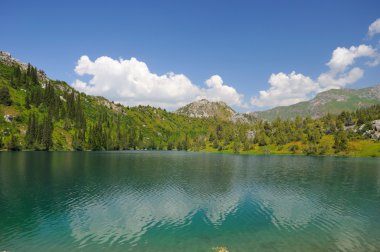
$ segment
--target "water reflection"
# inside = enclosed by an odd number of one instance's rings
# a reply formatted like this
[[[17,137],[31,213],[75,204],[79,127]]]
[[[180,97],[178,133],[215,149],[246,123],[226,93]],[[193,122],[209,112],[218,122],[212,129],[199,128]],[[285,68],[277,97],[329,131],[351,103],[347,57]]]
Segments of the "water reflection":
[[[122,250],[150,249],[153,245],[156,250],[179,249],[194,251],[195,245],[200,251],[217,245],[228,245],[229,249],[244,250],[302,249],[341,250],[374,250],[380,247],[380,225],[377,220],[380,216],[380,160],[374,159],[323,158],[274,156],[249,156],[170,152],[42,153],[0,153],[0,216],[5,216],[0,223],[0,243],[15,250],[35,246],[41,248],[76,249],[118,248]]]

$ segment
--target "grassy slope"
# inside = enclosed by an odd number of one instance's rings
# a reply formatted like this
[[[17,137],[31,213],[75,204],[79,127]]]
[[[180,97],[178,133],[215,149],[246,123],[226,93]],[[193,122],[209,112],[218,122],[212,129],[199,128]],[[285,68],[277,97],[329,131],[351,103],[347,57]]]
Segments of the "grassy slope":
[[[326,147],[326,152],[322,154],[316,154],[322,156],[340,156],[363,157],[380,157],[380,142],[375,142],[371,140],[357,140],[349,141],[347,150],[343,152],[335,153],[333,148],[334,140],[332,136],[324,136],[321,140],[318,146],[320,150],[321,146]],[[247,151],[240,151],[239,154],[251,154],[260,155],[264,154],[287,155],[308,155],[304,152],[307,148],[307,144],[300,142],[292,142],[281,146],[272,145],[264,146],[252,145],[252,149]],[[219,151],[211,146],[210,145],[203,151],[208,152],[233,153],[232,146],[226,150]],[[298,146],[298,150],[294,152],[289,150],[292,145]]]

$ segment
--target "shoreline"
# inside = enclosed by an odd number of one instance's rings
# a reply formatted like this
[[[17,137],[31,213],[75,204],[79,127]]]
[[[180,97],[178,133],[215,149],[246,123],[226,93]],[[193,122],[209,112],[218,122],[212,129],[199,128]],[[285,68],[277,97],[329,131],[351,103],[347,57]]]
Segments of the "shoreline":
[[[198,153],[221,154],[228,154],[250,156],[292,156],[307,157],[305,156],[314,157],[351,157],[349,158],[355,157],[362,158],[360,157],[373,158],[380,158],[380,152],[376,155],[363,155],[359,153],[341,153],[325,155],[319,154],[294,153],[283,152],[279,153],[279,152],[268,153],[252,152],[252,150],[248,151],[233,152],[232,150],[224,150],[220,151],[216,150],[204,150],[198,151],[190,150],[184,151],[186,150],[158,150],[140,149],[142,150],[136,149],[138,150],[78,150],[24,150],[14,151],[4,150],[0,150],[0,153],[10,153],[27,152],[50,153],[62,153],[66,152],[75,153],[86,152],[90,153],[111,152],[179,152]]]

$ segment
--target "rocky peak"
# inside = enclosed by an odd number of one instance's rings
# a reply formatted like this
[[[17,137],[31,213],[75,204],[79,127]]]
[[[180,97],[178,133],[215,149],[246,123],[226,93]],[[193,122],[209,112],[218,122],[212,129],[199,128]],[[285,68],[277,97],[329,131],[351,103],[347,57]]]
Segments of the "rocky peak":
[[[230,120],[230,118],[236,114],[236,112],[230,107],[225,103],[221,101],[210,101],[206,99],[203,99],[196,101],[178,109],[176,113],[188,116],[190,117],[203,118],[215,117],[223,119]]]
[[[26,71],[28,67],[28,64],[20,61],[20,60],[13,58],[12,55],[8,52],[4,51],[0,51],[0,62],[1,62],[7,65],[19,65],[21,69],[21,70]],[[49,80],[44,71],[40,70],[38,70],[38,77],[43,86],[49,81]]]
[[[26,70],[28,65],[12,57],[12,56],[9,52],[1,51],[0,52],[0,61],[8,65],[13,65],[15,64],[20,65],[20,66],[22,70]]]
[[[203,99],[196,101],[178,109],[175,113],[191,117],[202,118],[216,118],[220,120],[229,121],[235,123],[240,123],[247,124],[256,121],[256,118],[252,116],[248,113],[237,113],[223,101],[210,101],[206,99]]]

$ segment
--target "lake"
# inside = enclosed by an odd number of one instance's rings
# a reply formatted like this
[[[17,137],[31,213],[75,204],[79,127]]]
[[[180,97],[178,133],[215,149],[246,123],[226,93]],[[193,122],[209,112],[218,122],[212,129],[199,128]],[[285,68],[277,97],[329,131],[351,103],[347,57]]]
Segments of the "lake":
[[[0,153],[0,250],[18,251],[214,251],[218,247],[224,247],[230,251],[380,251],[380,158],[349,158],[263,155],[259,156],[177,152],[132,152],[38,152]]]

